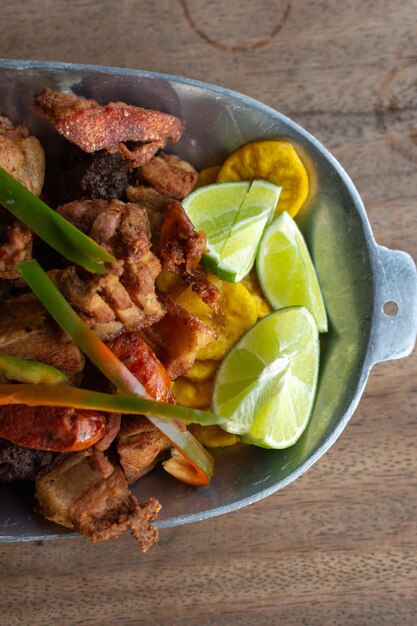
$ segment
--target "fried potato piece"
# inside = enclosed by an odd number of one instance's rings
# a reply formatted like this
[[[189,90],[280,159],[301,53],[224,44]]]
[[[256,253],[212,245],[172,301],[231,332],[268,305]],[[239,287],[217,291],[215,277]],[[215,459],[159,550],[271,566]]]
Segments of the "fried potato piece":
[[[258,314],[258,318],[261,319],[273,311],[269,304],[265,299],[262,293],[257,277],[256,271],[252,270],[242,281],[242,284],[246,287],[253,297],[255,301],[257,309]]]
[[[309,189],[309,182],[306,170],[293,145],[287,141],[281,139],[277,140],[256,141],[247,144],[238,149],[229,156],[222,166],[217,178],[217,182],[224,182],[246,180],[264,179],[282,187],[282,189],[276,210],[276,214],[286,211],[294,218],[303,205],[307,197]]]
[[[210,448],[228,447],[234,445],[240,441],[240,438],[236,435],[225,431],[216,425],[204,426],[197,424],[189,424],[188,429],[203,446]]]
[[[212,166],[203,169],[199,172],[197,181],[195,185],[195,189],[203,186],[211,184],[216,183],[218,175],[221,169],[221,166]]]
[[[222,306],[217,314],[209,307],[188,287],[176,300],[177,304],[194,315],[206,326],[215,330],[218,336],[216,340],[198,351],[197,360],[221,360],[242,335],[256,322],[258,317],[257,308],[255,300],[246,287],[240,283],[230,283],[221,280],[213,275],[209,275],[210,281],[216,285],[222,297]]]

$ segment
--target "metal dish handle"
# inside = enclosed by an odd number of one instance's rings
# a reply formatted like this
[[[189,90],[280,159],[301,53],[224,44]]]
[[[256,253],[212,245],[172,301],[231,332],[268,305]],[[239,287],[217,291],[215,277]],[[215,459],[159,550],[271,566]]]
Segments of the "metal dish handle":
[[[417,333],[417,271],[413,259],[407,253],[397,250],[393,250],[377,245],[377,253],[376,257],[378,265],[375,272],[375,296],[374,324],[372,335],[371,365],[381,361],[405,357],[411,353],[415,344]]]

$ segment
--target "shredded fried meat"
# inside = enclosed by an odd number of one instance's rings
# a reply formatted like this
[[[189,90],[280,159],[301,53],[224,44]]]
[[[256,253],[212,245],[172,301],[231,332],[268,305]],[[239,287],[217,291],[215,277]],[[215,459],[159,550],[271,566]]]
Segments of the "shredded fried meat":
[[[166,314],[161,320],[142,331],[153,348],[156,354],[166,368],[171,378],[174,379],[188,372],[193,365],[198,351],[216,339],[217,335],[215,330],[205,325],[193,315],[175,303],[173,299],[167,294],[159,293],[160,298],[166,310]]]
[[[144,504],[139,504],[134,496],[130,493],[127,480],[120,466],[111,462],[98,450],[77,453],[61,457],[49,467],[39,473],[36,480],[36,497],[39,511],[48,519],[64,526],[74,529],[94,542],[116,538],[129,528],[143,553],[158,540],[158,530],[149,523],[155,519],[160,509],[158,501],[152,498]]]
[[[0,206],[0,278],[5,279],[15,279],[19,277],[19,272],[15,269],[18,264],[32,257],[32,246],[33,240],[31,231],[23,224],[17,220],[14,220],[10,214]]]
[[[92,99],[82,99],[70,94],[64,94],[45,88],[35,97],[34,112],[41,116],[46,117],[53,123],[60,134],[83,150],[89,153],[104,149],[111,153],[119,152],[124,158],[130,161],[131,168],[140,166],[149,161],[159,149],[164,148],[169,139],[174,142],[178,141],[184,130],[184,126],[178,118],[169,114],[130,105],[120,102],[109,103],[103,107]],[[129,149],[125,142],[142,142],[137,148]]]
[[[160,255],[163,269],[180,275],[186,283],[192,284],[192,288],[205,303],[217,312],[219,305],[220,294],[217,288],[207,278],[205,272],[197,267],[203,253],[207,251],[206,246],[207,242],[205,234],[201,231],[197,233],[179,201],[173,200],[167,207],[161,229],[161,250]]]

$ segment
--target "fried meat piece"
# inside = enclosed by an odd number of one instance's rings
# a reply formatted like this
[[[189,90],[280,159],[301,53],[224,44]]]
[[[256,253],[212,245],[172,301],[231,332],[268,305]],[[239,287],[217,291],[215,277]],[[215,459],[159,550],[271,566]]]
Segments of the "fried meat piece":
[[[160,402],[173,402],[173,398],[170,378],[168,373],[151,348],[138,333],[126,333],[107,344],[109,348],[126,366],[131,372],[141,383],[150,397]]]
[[[19,125],[15,127],[7,117],[0,115],[0,166],[4,169],[14,178],[36,195],[40,194],[43,186],[45,170],[45,160],[44,151],[39,141],[36,137],[30,135],[29,131],[26,127]]]
[[[86,317],[92,327],[102,336],[110,336],[105,325],[119,323],[118,332],[124,327],[130,330],[152,324],[163,316],[164,310],[155,293],[155,280],[160,271],[160,263],[157,257],[151,252],[150,231],[149,221],[145,210],[133,203],[126,203],[116,200],[110,202],[103,200],[80,200],[59,207],[58,212],[115,256],[121,263],[105,276],[81,276],[79,270],[71,268],[54,272],[53,277],[71,303]]]
[[[184,127],[179,119],[172,115],[119,102],[109,103],[103,107],[92,99],[82,99],[70,94],[61,93],[45,88],[35,97],[34,112],[43,117],[47,117],[55,126],[59,133],[86,152],[90,153],[104,149],[111,153],[119,152],[125,159],[129,160],[131,168],[140,166],[150,160],[159,149],[164,147],[169,140],[177,142],[184,131]],[[137,148],[129,149],[124,142],[142,142]]]
[[[122,468],[127,479],[130,484],[134,482],[145,475],[154,468],[159,461],[165,456],[169,457],[169,451],[172,445],[168,439],[144,416],[124,416],[122,424],[117,439],[117,450]]]
[[[59,407],[17,405],[0,405],[0,437],[4,438],[17,444],[40,450],[64,452],[80,451],[93,446],[104,436],[106,428],[106,418],[98,412]]]
[[[158,254],[160,249],[160,235],[162,224],[164,220],[165,212],[168,205],[172,199],[153,188],[145,185],[129,185],[125,191],[128,200],[137,204],[145,209],[150,223],[151,231],[151,239],[154,251]]]
[[[139,178],[162,194],[178,200],[185,198],[192,190],[198,178],[198,172],[187,162],[174,155],[161,153],[153,158],[138,170],[138,174]]]
[[[0,115],[0,166],[7,171],[10,175],[36,195],[40,194],[44,182],[45,160],[43,148],[37,138],[30,135],[28,129],[23,126],[14,126],[8,118]],[[19,275],[16,269],[17,264],[31,258],[32,254],[32,234],[29,229],[1,207],[0,212],[0,278],[9,279],[17,279]]]
[[[142,331],[160,360],[166,368],[171,378],[174,379],[188,372],[193,365],[198,351],[216,339],[217,335],[214,329],[207,327],[193,315],[175,303],[169,295],[160,293],[159,296],[166,310],[166,314],[161,320]]]
[[[32,233],[26,226],[19,221],[14,219],[3,207],[0,207],[0,278],[5,279],[17,279],[20,275],[15,267],[20,263],[27,260],[32,257]]]
[[[20,480],[28,480],[33,481],[40,470],[49,465],[56,455],[52,452],[37,450],[15,444],[4,439],[0,439],[0,483],[9,483]]]
[[[203,301],[215,311],[218,312],[220,294],[217,288],[208,280],[204,271],[197,267],[203,253],[207,251],[207,242],[205,234],[201,231],[197,233],[179,201],[173,200],[167,207],[161,229],[161,248],[160,255],[163,269],[180,275],[186,283],[193,284],[192,288]]]
[[[77,346],[53,321],[37,298],[30,293],[4,301],[0,306],[0,349],[10,355],[22,358],[37,360],[58,368],[69,376],[73,376],[82,370],[85,363],[82,354]]]
[[[39,473],[36,480],[36,497],[39,511],[48,519],[69,528],[74,529],[94,542],[116,538],[129,528],[144,553],[158,538],[158,530],[149,523],[156,518],[161,506],[154,498],[143,504],[139,504],[134,496],[130,493],[127,480],[120,466],[110,462],[102,453],[96,450],[72,454],[61,457],[50,467]]]

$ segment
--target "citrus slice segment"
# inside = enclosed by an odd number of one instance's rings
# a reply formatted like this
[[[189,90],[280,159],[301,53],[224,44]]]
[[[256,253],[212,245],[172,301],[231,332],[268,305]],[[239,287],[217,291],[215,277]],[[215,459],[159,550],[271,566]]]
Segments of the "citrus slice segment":
[[[228,157],[223,164],[216,180],[220,183],[228,181],[263,179],[282,187],[282,191],[276,209],[276,214],[280,213],[285,210],[294,217],[302,207],[308,195],[309,185],[308,175],[300,157],[291,143],[285,140],[264,140],[251,142],[239,148]]]
[[[267,448],[285,448],[295,443],[306,428],[314,402],[319,365],[319,349],[318,330],[313,315],[304,307],[292,307],[271,313],[261,320],[245,334],[224,359],[216,375],[212,399],[214,412],[229,419],[224,427],[228,432],[243,435],[243,441]]]
[[[256,261],[256,266],[259,283],[266,298],[274,309],[278,309],[291,306],[306,306],[314,316],[320,332],[327,332],[327,318],[325,306],[317,275],[306,244],[302,234],[294,220],[285,212],[276,218],[265,231],[260,244]]]
[[[227,240],[223,248],[218,262],[217,275],[226,280],[233,282],[240,282],[252,269],[260,239],[265,228],[272,218],[281,190],[278,186],[262,180],[255,180],[251,184],[232,226]]]
[[[183,207],[196,230],[201,230],[206,234],[208,251],[202,258],[202,262],[208,269],[215,271],[223,248],[239,210],[244,200],[251,183],[247,181],[208,185],[197,189],[187,196],[182,202]]]

